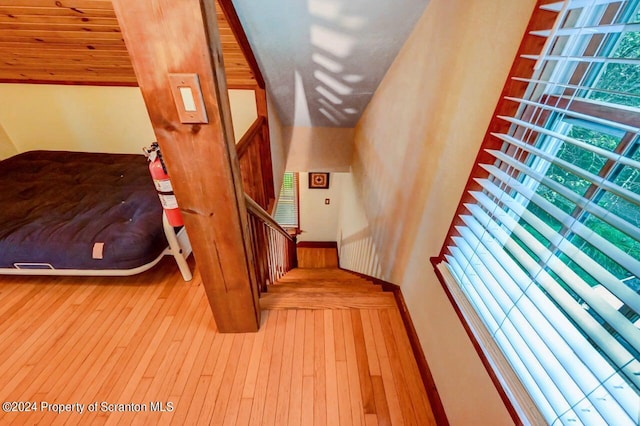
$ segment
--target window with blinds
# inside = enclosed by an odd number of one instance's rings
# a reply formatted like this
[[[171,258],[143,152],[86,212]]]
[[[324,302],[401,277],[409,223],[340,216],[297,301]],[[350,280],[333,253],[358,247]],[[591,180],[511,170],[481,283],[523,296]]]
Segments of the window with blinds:
[[[541,6],[558,14],[554,27],[533,34],[547,39],[540,55],[524,57],[536,61],[532,77],[514,79],[528,84],[524,96],[506,98],[518,106],[515,115],[493,117],[507,124],[505,133],[492,133],[495,149],[487,149],[490,160],[479,166],[447,242],[443,262],[548,424],[631,425],[640,424],[640,149],[640,1],[573,0]]]
[[[284,228],[298,228],[299,215],[298,212],[298,173],[292,172],[285,172],[281,189],[275,211],[274,220]]]

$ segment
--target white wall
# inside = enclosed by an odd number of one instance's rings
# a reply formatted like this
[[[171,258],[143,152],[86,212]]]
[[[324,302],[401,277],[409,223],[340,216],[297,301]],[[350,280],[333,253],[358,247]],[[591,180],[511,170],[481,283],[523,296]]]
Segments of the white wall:
[[[0,160],[7,158],[14,155],[18,153],[16,148],[11,140],[0,123]]]
[[[142,153],[141,149],[156,140],[139,87],[109,87],[54,85],[0,84],[0,124],[18,152],[40,149],[125,153]],[[233,90],[229,92],[236,138],[240,138],[257,117],[254,92],[246,90]]]
[[[535,0],[431,0],[407,41],[380,85],[355,130],[352,167],[353,185],[345,187],[345,200],[351,191],[359,201],[342,210],[339,231],[341,247],[354,249],[341,252],[341,264],[350,263],[365,272],[379,268],[377,276],[400,286],[451,425],[507,425],[513,422],[434,272],[429,258],[438,255],[480,145],[534,6]]]
[[[338,216],[340,211],[341,191],[342,183],[344,179],[344,173],[330,173],[330,184],[328,189],[308,189],[308,173],[303,172],[299,174],[299,186],[300,228],[303,232],[298,237],[298,241],[336,241],[338,230]],[[324,204],[327,197],[330,201],[330,204]]]

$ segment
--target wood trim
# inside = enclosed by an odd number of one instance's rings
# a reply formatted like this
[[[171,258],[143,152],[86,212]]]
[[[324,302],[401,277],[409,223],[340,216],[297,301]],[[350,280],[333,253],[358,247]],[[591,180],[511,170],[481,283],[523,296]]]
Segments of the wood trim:
[[[300,222],[300,193],[299,176],[300,178],[299,172],[294,172],[294,179],[296,194],[296,212],[297,216],[296,220],[297,226],[295,230],[296,235],[301,233]],[[337,241],[336,243],[336,250],[337,248]]]
[[[266,90],[262,88],[255,88],[254,93],[256,104],[256,110],[258,115],[263,116],[268,119],[268,108],[267,103]]]
[[[247,183],[251,182],[259,184],[260,196],[247,188],[244,189],[251,194],[257,202],[263,203],[263,207],[273,215],[275,206],[275,192],[271,151],[270,136],[266,104],[266,92],[259,88],[255,88],[254,93],[258,116],[252,125],[245,133],[236,145],[238,155],[241,159],[241,168],[243,171],[243,178]],[[248,152],[253,145],[253,151],[248,156]]]
[[[555,107],[566,109],[570,111],[604,119],[626,125],[636,127],[640,127],[640,117],[637,112],[626,108],[620,105],[612,104],[606,104],[600,101],[588,99],[560,97],[556,96],[543,96],[540,103],[547,103]]]
[[[509,414],[516,425],[535,424],[545,424],[544,420],[531,399],[520,383],[518,392],[511,392],[512,398],[505,386],[505,381],[510,380],[511,383],[520,382],[512,371],[509,379],[507,373],[502,376],[506,379],[502,380],[496,368],[497,363],[492,361],[488,358],[483,345],[469,323],[467,318],[460,307],[455,297],[452,293],[446,281],[438,267],[441,261],[441,257],[431,257],[430,261],[433,267],[435,273],[443,289],[480,359],[506,408]],[[526,399],[519,410],[514,403],[512,397],[521,401]],[[505,365],[509,363],[506,359],[500,362]],[[505,358],[500,352],[499,357]],[[521,413],[525,417],[524,421],[521,415]]]
[[[263,116],[258,116],[251,126],[236,145],[236,151],[239,158],[244,190],[248,194],[266,210],[272,211],[275,204],[273,173],[271,162],[271,152],[268,137],[268,126],[267,119]]]
[[[337,249],[337,242],[335,241],[301,241],[297,243],[297,247],[300,248],[333,248]]]
[[[246,151],[249,146],[253,141],[260,130],[261,131],[262,127],[265,122],[265,117],[259,116],[236,144],[236,149],[238,157],[242,157],[242,156]]]
[[[217,0],[227,21],[234,34],[239,45],[253,73],[257,83],[261,89],[265,89],[265,82],[256,59],[250,45],[234,6],[231,0]]]
[[[422,348],[416,331],[405,301],[401,291],[401,287],[395,284],[355,271],[339,267],[341,269],[347,271],[362,278],[370,281],[377,285],[380,285],[385,292],[392,292],[393,294],[412,348],[413,353],[419,370],[437,425],[448,426],[449,422],[445,411],[429,366]]]
[[[498,115],[511,116],[517,111],[519,104],[505,99],[506,96],[515,97],[520,97],[525,93],[528,83],[512,80],[512,77],[530,78],[533,74],[533,68],[535,60],[520,57],[525,54],[536,55],[542,51],[546,39],[530,34],[531,31],[552,28],[558,13],[540,9],[541,5],[555,2],[555,0],[537,0],[522,40],[495,109],[482,143],[471,170],[459,203],[442,246],[439,257],[443,257],[447,250],[447,244],[451,237],[458,235],[455,227],[463,223],[458,216],[467,212],[464,205],[473,199],[467,191],[479,189],[479,185],[474,179],[480,177],[487,177],[487,173],[479,164],[492,161],[491,155],[485,152],[485,149],[500,149],[503,143],[499,138],[495,137],[491,133],[506,133],[511,124],[497,118]]]
[[[265,189],[267,197],[270,201],[269,213],[273,214],[276,203],[275,196],[276,190],[275,190],[273,169],[270,134],[266,89],[257,87],[254,92],[257,114],[265,118],[265,122],[262,128],[263,135],[262,157],[261,157],[263,168]]]

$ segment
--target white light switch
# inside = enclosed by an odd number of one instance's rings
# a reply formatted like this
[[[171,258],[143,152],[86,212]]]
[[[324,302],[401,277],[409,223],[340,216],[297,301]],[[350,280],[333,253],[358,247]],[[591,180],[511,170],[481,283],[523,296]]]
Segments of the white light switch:
[[[208,123],[208,120],[203,98],[203,95],[200,87],[198,75],[194,73],[189,74],[185,73],[179,73],[175,74],[168,74],[171,90],[180,121],[185,124]]]
[[[195,112],[196,110],[195,99],[194,101],[193,93],[190,87],[179,87],[179,89],[182,100],[184,106],[184,110],[188,112]]]

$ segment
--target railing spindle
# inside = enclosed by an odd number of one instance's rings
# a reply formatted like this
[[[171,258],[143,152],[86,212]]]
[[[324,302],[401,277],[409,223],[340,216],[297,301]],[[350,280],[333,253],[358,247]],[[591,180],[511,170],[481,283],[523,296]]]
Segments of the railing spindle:
[[[256,270],[256,275],[259,281],[259,292],[266,291],[268,285],[273,283],[297,264],[295,248],[295,239],[290,235],[255,201],[245,193],[251,242],[251,246],[254,252],[254,262]]]

